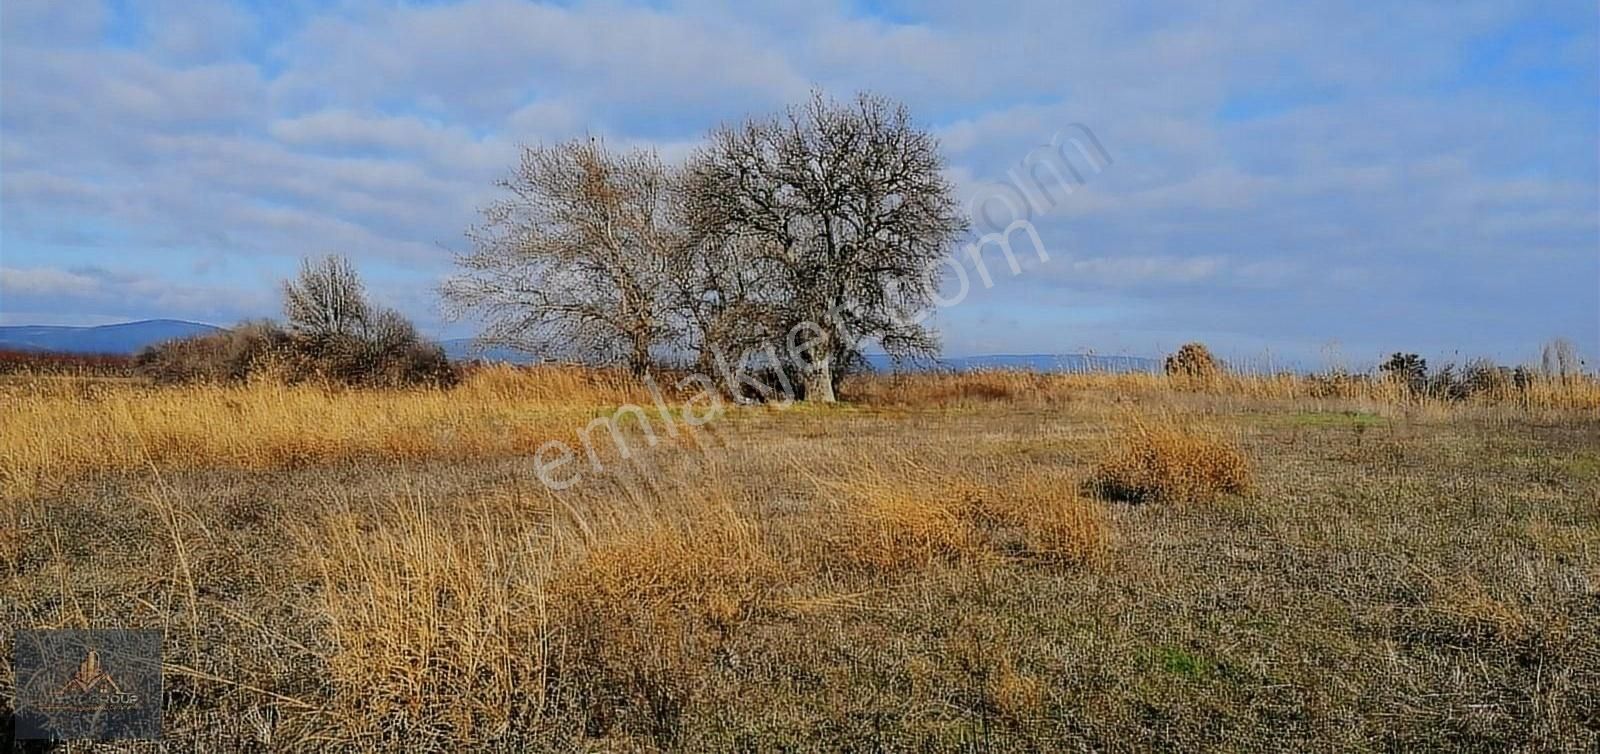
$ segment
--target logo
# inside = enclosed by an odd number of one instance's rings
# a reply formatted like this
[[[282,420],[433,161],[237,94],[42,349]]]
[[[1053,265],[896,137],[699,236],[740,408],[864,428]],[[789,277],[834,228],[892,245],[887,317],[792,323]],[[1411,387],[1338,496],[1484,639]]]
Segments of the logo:
[[[17,683],[16,730],[18,739],[68,740],[77,739],[109,740],[155,738],[159,736],[162,685],[160,670],[161,630],[37,630],[17,632],[14,656]]]

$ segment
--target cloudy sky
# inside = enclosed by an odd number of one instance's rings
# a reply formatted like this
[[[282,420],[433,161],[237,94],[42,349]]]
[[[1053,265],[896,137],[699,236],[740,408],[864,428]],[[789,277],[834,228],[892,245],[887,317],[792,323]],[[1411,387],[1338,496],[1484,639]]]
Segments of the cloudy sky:
[[[1154,355],[1196,338],[1235,356],[1370,362],[1387,350],[1525,360],[1549,337],[1570,337],[1594,363],[1600,344],[1600,29],[1593,0],[1565,3],[1020,3],[924,2],[628,3],[152,2],[6,0],[0,7],[0,323],[82,324],[165,316],[219,323],[276,313],[275,285],[303,255],[336,252],[354,257],[375,292],[439,336],[471,335],[474,326],[442,319],[433,291],[520,145],[596,134],[614,145],[648,145],[677,160],[715,123],[773,111],[819,87],[841,96],[865,88],[903,100],[941,140],[963,193],[1001,179],[1032,149],[1075,122],[1094,132],[1114,161],[1036,220],[1051,256],[938,314],[949,354],[1079,351]]]

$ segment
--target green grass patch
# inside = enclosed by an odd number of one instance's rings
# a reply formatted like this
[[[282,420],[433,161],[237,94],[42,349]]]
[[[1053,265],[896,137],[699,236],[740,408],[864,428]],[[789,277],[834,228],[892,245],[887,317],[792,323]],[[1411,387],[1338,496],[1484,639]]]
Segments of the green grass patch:
[[[1210,657],[1203,654],[1172,646],[1162,646],[1155,649],[1151,657],[1151,668],[1193,681],[1222,680],[1236,675],[1233,668],[1224,660]]]

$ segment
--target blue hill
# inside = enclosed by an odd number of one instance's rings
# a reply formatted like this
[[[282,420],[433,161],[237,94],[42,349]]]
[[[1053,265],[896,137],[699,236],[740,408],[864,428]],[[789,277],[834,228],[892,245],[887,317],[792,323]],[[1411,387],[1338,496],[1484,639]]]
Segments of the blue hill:
[[[223,329],[207,324],[172,319],[155,319],[92,327],[45,326],[0,326],[0,349],[77,353],[132,354],[145,347],[169,340],[217,331]],[[1080,354],[1007,354],[942,358],[935,360],[922,360],[899,366],[902,371],[1005,369],[1044,372],[1131,372],[1160,370],[1159,360],[1139,357]],[[448,357],[455,360],[476,359],[523,364],[536,363],[537,359],[521,352],[503,348],[491,348],[479,353],[471,339],[452,339],[440,342]],[[895,371],[895,364],[885,354],[868,354],[868,361],[876,372]]]
[[[18,326],[0,326],[0,348],[18,350],[94,354],[132,354],[145,347],[169,340],[217,331],[221,329],[211,325],[172,319],[153,319],[119,324],[88,327],[34,325]]]
[[[902,365],[901,371],[924,371],[929,370],[970,371],[985,369],[1022,370],[1048,373],[1059,372],[1143,372],[1160,370],[1160,360],[1130,356],[1108,356],[1085,354],[1006,354],[959,357],[948,357]],[[882,372],[894,371],[895,366],[890,358],[882,354],[868,354],[868,360],[875,370]]]

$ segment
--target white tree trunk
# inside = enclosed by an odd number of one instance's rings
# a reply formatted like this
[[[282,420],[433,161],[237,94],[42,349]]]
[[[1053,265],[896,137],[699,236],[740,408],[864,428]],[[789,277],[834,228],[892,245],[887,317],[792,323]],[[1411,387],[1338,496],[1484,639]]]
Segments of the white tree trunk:
[[[807,371],[805,377],[805,400],[812,402],[832,403],[837,401],[833,386],[832,356],[828,355],[815,360]]]

